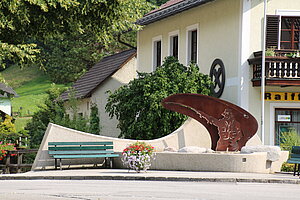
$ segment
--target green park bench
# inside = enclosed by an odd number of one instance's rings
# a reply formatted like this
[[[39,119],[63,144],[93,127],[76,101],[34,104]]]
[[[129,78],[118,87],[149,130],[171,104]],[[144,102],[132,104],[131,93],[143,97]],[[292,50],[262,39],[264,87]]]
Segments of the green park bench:
[[[287,160],[287,164],[288,163],[294,164],[294,176],[296,175],[296,171],[299,177],[300,165],[299,167],[300,161],[300,146],[292,146],[291,157]]]
[[[119,154],[115,154],[113,150],[113,142],[49,142],[48,145],[48,151],[49,155],[55,159],[55,169],[57,169],[57,160],[59,160],[60,169],[62,170],[62,159],[72,159],[93,158],[105,158],[104,162],[107,167],[108,165],[111,169],[112,167],[112,158],[117,157],[119,157]]]

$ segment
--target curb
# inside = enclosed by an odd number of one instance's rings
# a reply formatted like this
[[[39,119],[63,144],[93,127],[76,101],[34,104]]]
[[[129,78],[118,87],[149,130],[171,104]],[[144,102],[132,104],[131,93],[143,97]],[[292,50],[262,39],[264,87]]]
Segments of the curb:
[[[179,177],[153,177],[131,176],[0,176],[0,180],[114,180],[137,181],[164,181],[187,182],[212,182],[235,183],[265,183],[288,184],[300,184],[300,179],[295,180],[287,179],[265,179],[237,178],[201,178]]]

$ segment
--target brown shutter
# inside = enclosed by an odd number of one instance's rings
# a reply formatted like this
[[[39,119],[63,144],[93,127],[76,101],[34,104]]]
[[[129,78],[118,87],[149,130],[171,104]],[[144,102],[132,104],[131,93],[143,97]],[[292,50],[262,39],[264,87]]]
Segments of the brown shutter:
[[[279,24],[280,20],[279,16],[275,15],[267,15],[267,20],[266,37],[266,48],[267,48],[275,47],[277,50],[278,46],[279,28]]]

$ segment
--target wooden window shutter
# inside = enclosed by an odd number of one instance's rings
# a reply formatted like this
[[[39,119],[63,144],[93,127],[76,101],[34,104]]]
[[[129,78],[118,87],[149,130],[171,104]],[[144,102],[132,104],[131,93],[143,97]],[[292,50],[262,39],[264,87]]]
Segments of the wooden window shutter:
[[[267,20],[266,37],[266,48],[268,48],[275,47],[276,49],[278,48],[279,30],[279,24],[280,20],[279,16],[275,15],[267,15]]]

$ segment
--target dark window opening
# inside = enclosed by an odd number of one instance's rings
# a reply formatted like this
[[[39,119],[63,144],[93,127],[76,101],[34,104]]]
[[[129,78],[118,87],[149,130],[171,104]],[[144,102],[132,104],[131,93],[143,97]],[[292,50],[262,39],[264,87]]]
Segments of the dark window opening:
[[[155,44],[155,56],[154,54],[155,58],[154,57],[155,61],[154,59],[155,63],[154,61],[154,67],[157,67],[161,65],[161,41],[156,41]]]
[[[179,52],[178,45],[178,37],[177,35],[172,37],[171,38],[171,56],[172,56],[178,59],[178,50]]]
[[[197,61],[197,30],[193,30],[195,31],[191,31],[191,48],[190,46],[191,56],[190,54],[191,58],[190,61],[194,63],[198,62]]]

